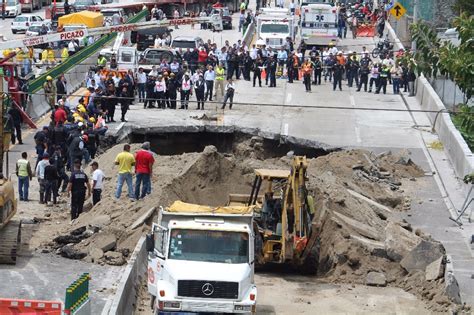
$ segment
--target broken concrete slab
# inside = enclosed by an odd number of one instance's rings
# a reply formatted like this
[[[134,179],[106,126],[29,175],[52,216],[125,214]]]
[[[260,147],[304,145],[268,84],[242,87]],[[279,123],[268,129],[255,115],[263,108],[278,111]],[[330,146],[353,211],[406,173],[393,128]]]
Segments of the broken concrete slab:
[[[104,251],[103,253],[102,249],[94,247],[89,251],[89,255],[93,261],[94,262],[96,262],[104,256]]]
[[[425,277],[427,281],[431,281],[436,280],[442,277],[444,272],[444,256],[441,256],[440,258],[434,261],[427,266],[425,270]]]
[[[97,233],[91,243],[91,246],[97,248],[101,249],[104,253],[105,252],[115,249],[116,245],[116,239],[115,235],[107,233],[99,233],[98,235]]]
[[[370,239],[376,240],[380,240],[381,238],[380,234],[379,233],[375,228],[360,222],[344,215],[338,212],[335,211],[333,212],[337,219],[339,219],[348,225],[358,233]]]
[[[369,272],[366,277],[366,284],[370,286],[376,286],[385,287],[387,283],[385,273],[375,272],[371,271],[373,272]]]
[[[349,189],[347,189],[348,193],[360,200],[367,203],[368,204],[372,207],[379,217],[383,218],[384,220],[391,216],[392,210],[388,207],[365,196],[353,190]]]
[[[393,222],[389,222],[385,228],[385,249],[389,258],[394,261],[401,261],[405,255],[416,247],[422,240],[422,239],[415,234],[405,229],[399,225]]]
[[[401,266],[406,270],[410,272],[412,271],[419,270],[425,271],[426,267],[433,262],[443,256],[444,256],[445,252],[443,245],[441,243],[433,242],[422,240],[419,244],[408,253],[404,257],[400,262]]]
[[[460,288],[456,278],[454,274],[454,267],[452,263],[452,259],[450,255],[446,255],[446,262],[444,275],[445,287],[445,292],[449,299],[458,304],[462,303],[460,292]]]
[[[370,252],[372,255],[380,257],[387,257],[385,246],[384,242],[371,240],[360,236],[351,234],[350,238],[356,241]]]

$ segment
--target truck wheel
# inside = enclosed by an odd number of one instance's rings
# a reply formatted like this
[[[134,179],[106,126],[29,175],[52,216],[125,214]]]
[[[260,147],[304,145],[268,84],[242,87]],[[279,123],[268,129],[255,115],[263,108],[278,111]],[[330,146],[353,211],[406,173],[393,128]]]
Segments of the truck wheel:
[[[12,33],[15,34],[18,32],[16,30],[12,30]]]
[[[315,243],[309,254],[306,258],[303,263],[300,267],[300,271],[304,274],[309,275],[316,275],[318,268],[319,261],[320,245],[320,239],[318,238]]]

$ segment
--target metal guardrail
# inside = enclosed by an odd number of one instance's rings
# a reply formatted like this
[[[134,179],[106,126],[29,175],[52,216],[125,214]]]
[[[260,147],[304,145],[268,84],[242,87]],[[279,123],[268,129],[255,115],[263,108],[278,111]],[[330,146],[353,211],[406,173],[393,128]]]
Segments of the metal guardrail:
[[[51,76],[54,78],[61,74],[66,72],[86,59],[95,53],[100,49],[108,42],[116,37],[118,33],[113,33],[101,37],[101,38],[91,45],[84,48],[69,58],[64,62],[58,65],[30,82],[29,83],[28,93],[34,93],[41,89],[45,81],[47,76]],[[144,18],[147,14],[148,10],[143,10],[128,20],[127,24],[130,23],[135,23],[139,21]]]

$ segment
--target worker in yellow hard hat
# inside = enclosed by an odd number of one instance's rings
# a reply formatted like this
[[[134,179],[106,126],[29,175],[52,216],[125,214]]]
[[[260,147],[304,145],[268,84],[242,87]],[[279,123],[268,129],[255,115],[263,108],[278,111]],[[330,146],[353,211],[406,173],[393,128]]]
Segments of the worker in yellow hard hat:
[[[46,78],[46,82],[44,82],[43,87],[46,100],[50,106],[53,111],[55,105],[56,99],[56,85],[53,83],[53,79],[49,74]]]
[[[48,47],[47,50],[47,58],[48,62],[50,65],[54,65],[55,63],[55,55],[53,49],[50,47]]]
[[[94,117],[90,117],[89,120],[93,125],[96,121]]]
[[[48,52],[45,48],[41,53],[41,60],[44,65],[48,65]]]
[[[61,58],[62,62],[65,62],[69,56],[69,52],[67,47],[65,46],[63,46],[61,53]]]

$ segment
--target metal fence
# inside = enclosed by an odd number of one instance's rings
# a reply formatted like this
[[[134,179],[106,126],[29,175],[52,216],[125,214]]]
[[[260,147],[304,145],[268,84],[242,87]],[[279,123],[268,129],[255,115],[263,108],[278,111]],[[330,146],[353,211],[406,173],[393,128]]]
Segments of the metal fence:
[[[453,108],[455,106],[466,102],[465,94],[461,92],[459,88],[452,80],[439,77],[435,79],[430,79],[428,80],[435,91],[442,101],[445,106],[449,109]],[[469,103],[470,106],[474,106],[474,100],[471,100]]]

